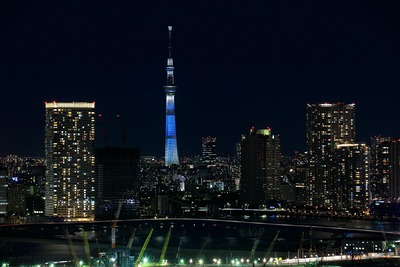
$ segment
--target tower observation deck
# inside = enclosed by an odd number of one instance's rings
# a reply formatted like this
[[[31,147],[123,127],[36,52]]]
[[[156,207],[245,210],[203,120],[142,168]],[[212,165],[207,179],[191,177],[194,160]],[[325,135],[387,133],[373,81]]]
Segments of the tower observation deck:
[[[171,43],[172,26],[168,26],[169,38],[169,53],[167,61],[167,65],[166,69],[167,75],[167,79],[166,84],[164,88],[166,95],[166,116],[165,149],[165,166],[169,166],[174,164],[179,165],[179,161],[177,147],[176,129],[175,112],[175,105],[174,100],[175,96],[176,88],[174,81],[174,70],[172,54],[172,41]]]

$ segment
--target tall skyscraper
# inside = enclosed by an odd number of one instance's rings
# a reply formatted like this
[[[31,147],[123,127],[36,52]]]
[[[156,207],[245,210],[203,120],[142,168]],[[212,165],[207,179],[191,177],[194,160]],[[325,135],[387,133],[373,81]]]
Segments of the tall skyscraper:
[[[177,146],[176,128],[175,111],[175,105],[174,100],[175,96],[176,88],[174,80],[174,70],[172,54],[172,41],[171,37],[172,33],[172,26],[168,26],[169,36],[169,55],[167,61],[167,65],[166,69],[167,75],[167,79],[166,84],[164,88],[166,95],[166,121],[165,144],[165,166],[169,166],[174,164],[179,165],[179,162]]]
[[[95,103],[83,102],[53,102],[45,104],[45,155],[47,163],[46,171],[45,214],[47,216],[61,217],[66,221],[94,221],[95,203],[95,153],[94,149],[95,123]]]
[[[351,144],[355,143],[355,104],[333,103],[324,103],[322,104],[308,104],[306,115],[306,126],[308,161],[308,172],[306,185],[309,193],[308,200],[308,205],[317,208],[335,208],[335,201],[333,177],[333,154],[337,144]]]
[[[270,128],[264,129],[259,129],[251,128],[249,135],[242,137],[241,148],[241,173],[240,186],[241,202],[257,208],[261,205],[266,204],[272,200],[281,200],[280,186],[281,176],[281,169],[280,165],[281,159],[281,149],[279,136],[273,135]]]
[[[216,137],[208,136],[202,138],[202,161],[204,164],[211,165],[215,165],[216,163],[216,155],[217,157],[216,150]]]

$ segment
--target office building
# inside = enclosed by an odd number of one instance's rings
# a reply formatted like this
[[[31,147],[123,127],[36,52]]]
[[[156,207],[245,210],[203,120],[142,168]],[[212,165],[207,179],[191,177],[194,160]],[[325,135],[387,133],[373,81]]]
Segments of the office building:
[[[216,163],[216,159],[217,155],[216,150],[216,137],[208,136],[202,138],[202,163],[208,165],[215,165]]]
[[[164,90],[166,94],[166,116],[165,149],[165,166],[170,166],[174,164],[179,166],[179,162],[177,146],[176,126],[175,113],[175,94],[177,86],[175,85],[174,78],[174,70],[172,54],[172,41],[171,37],[172,31],[172,26],[168,26],[169,36],[169,55],[167,61],[167,68],[166,66],[167,78],[166,85],[164,86]]]
[[[95,203],[95,156],[94,152],[95,120],[95,103],[85,102],[50,102],[45,104],[45,157],[47,162],[45,180],[45,215],[52,217],[60,217],[67,221],[94,221]]]
[[[282,198],[280,190],[281,173],[280,161],[281,163],[281,152],[280,139],[278,135],[273,135],[270,128],[264,129],[256,129],[252,127],[249,135],[243,135],[241,142],[241,168],[240,191],[240,196],[242,204],[252,206],[257,208],[261,205],[267,204],[271,201],[281,200]]]
[[[306,131],[308,162],[308,172],[306,186],[309,193],[308,200],[308,205],[314,208],[332,208],[336,205],[333,192],[334,188],[333,178],[333,154],[337,145],[342,144],[351,144],[355,143],[355,104],[333,103],[324,103],[322,104],[308,104],[306,115]]]

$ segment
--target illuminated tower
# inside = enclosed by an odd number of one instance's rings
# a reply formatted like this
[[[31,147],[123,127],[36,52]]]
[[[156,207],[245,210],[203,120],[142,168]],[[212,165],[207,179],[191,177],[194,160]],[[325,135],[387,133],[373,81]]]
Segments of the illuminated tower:
[[[174,164],[178,165],[179,161],[177,147],[176,129],[175,114],[175,107],[174,100],[176,89],[174,82],[174,69],[172,55],[171,35],[172,31],[172,26],[168,26],[169,36],[169,55],[167,61],[167,68],[166,66],[167,78],[166,84],[164,88],[166,95],[166,125],[165,148],[165,166],[169,166]]]
[[[53,102],[51,103],[45,103],[45,155],[47,163],[45,187],[46,185],[45,215],[52,217],[60,217],[67,221],[93,221],[95,213],[95,156],[94,145],[95,123],[95,103],[81,102]]]

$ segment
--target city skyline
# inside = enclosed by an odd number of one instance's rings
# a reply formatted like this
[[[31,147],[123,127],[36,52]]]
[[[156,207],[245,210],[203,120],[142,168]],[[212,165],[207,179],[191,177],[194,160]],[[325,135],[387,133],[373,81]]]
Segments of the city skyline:
[[[306,105],[314,103],[355,103],[356,141],[369,143],[369,137],[380,135],[395,138],[400,136],[400,127],[396,122],[400,112],[397,106],[400,34],[398,12],[399,4],[393,1],[308,2],[296,3],[290,1],[246,3],[240,1],[185,3],[135,3],[113,4],[103,1],[92,3],[70,2],[66,3],[21,1],[3,4],[1,10],[0,29],[3,33],[3,40],[0,44],[0,84],[3,94],[2,115],[3,129],[0,133],[0,154],[44,155],[44,102],[96,101],[96,115],[102,114],[102,119],[96,118],[96,147],[106,144],[103,130],[108,129],[108,145],[139,147],[142,155],[163,156],[165,137],[165,64],[168,53],[167,25],[174,26],[173,53],[177,88],[176,102],[176,121],[179,155],[201,153],[202,136],[216,136],[218,154],[233,154],[235,142],[239,142],[242,134],[248,134],[251,127],[262,128],[270,127],[281,139],[282,153],[287,154],[295,150],[306,151]],[[126,133],[126,141],[121,140],[122,131]]]

